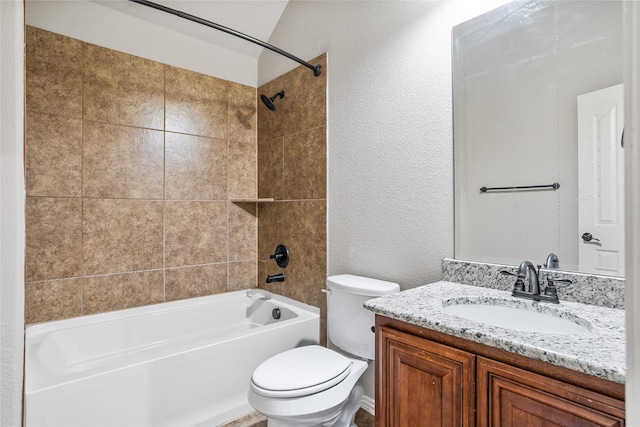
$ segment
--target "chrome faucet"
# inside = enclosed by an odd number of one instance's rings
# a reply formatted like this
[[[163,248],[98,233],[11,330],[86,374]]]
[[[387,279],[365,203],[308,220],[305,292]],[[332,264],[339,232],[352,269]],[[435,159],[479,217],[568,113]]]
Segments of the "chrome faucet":
[[[512,296],[529,299],[536,301],[543,301],[555,303],[559,303],[555,284],[558,283],[572,284],[571,280],[557,277],[547,277],[548,283],[542,295],[540,290],[539,275],[540,265],[536,271],[536,267],[529,261],[525,260],[519,265],[517,273],[513,273],[505,270],[499,272],[504,275],[516,276],[517,279],[512,292]],[[527,278],[528,271],[528,290],[525,290],[524,280]]]
[[[544,267],[550,269],[559,269],[559,260],[557,255],[553,253],[550,253],[547,257]]]
[[[529,280],[528,293],[535,295],[540,295],[540,290],[538,272],[533,264],[529,261],[525,260],[519,266],[517,275],[518,279],[524,280],[526,278],[527,270],[529,273]]]

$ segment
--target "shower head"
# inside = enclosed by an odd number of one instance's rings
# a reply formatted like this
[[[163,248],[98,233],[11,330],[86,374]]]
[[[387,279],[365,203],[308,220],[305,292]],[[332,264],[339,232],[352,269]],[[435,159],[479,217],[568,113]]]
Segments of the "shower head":
[[[270,98],[263,94],[261,95],[261,99],[266,106],[268,108],[272,111],[276,110],[275,106],[273,102],[276,98],[284,98],[285,93],[283,89],[281,91],[277,93],[271,97]]]

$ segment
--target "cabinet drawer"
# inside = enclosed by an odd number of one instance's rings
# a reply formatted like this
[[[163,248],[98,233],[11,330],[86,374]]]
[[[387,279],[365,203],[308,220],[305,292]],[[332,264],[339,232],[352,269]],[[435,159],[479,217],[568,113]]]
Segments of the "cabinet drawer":
[[[568,426],[593,427],[597,426],[618,427],[624,426],[624,402],[572,385],[533,373],[493,360],[478,356],[476,361],[477,423],[478,427],[487,427]]]

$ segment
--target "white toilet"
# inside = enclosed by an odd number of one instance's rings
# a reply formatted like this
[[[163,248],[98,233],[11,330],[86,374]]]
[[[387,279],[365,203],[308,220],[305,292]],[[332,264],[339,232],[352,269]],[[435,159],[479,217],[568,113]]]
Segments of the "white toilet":
[[[256,368],[252,375],[248,400],[252,407],[267,417],[269,427],[291,426],[354,427],[353,419],[363,397],[362,375],[367,368],[369,360],[374,359],[374,315],[362,307],[366,300],[399,291],[399,284],[346,274],[328,277],[327,282],[327,332],[329,341],[340,349],[336,351],[315,345],[296,348],[271,357]]]

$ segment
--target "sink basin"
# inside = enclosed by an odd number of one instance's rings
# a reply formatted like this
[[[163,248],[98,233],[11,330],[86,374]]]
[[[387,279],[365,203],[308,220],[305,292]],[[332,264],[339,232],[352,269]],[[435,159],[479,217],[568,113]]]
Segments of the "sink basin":
[[[576,334],[589,332],[588,328],[569,319],[559,317],[549,314],[524,309],[491,304],[487,304],[462,303],[460,304],[454,304],[444,307],[444,312],[460,317],[477,322],[485,324],[518,331],[554,334]]]

